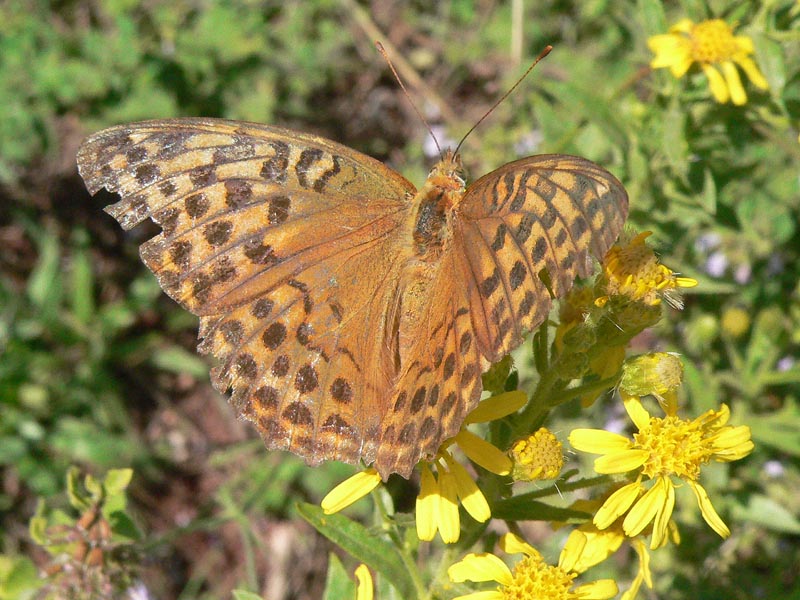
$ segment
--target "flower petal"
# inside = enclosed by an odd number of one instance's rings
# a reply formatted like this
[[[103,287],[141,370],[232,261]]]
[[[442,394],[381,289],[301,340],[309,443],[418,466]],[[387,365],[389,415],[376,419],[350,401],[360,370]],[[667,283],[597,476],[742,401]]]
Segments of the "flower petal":
[[[587,538],[585,534],[578,530],[573,530],[570,534],[560,554],[558,565],[561,569],[567,572],[578,572],[575,567],[580,560],[587,543]]]
[[[461,430],[454,438],[457,444],[467,456],[471,460],[485,469],[493,473],[500,475],[505,475],[511,472],[513,464],[509,457],[493,445],[467,430]]]
[[[713,439],[714,457],[717,461],[728,462],[741,459],[753,451],[754,445],[751,439],[751,431],[749,426],[731,426],[723,428]]]
[[[576,449],[580,451],[597,454],[609,454],[627,450],[631,448],[632,444],[631,440],[624,436],[604,430],[579,428],[573,430],[568,437],[570,444]]]
[[[650,451],[639,449],[632,449],[607,455],[594,460],[594,469],[597,473],[604,474],[612,474],[628,472],[638,468],[646,462],[650,455]]]
[[[675,58],[676,59],[670,67],[670,71],[674,77],[679,78],[683,77],[688,71],[694,62],[691,56],[691,52],[688,48]]]
[[[503,593],[497,590],[491,590],[487,591],[482,591],[476,592],[456,597],[451,600],[504,600],[504,596]]]
[[[569,535],[580,534],[586,538],[586,543],[580,555],[579,559],[573,566],[571,570],[576,573],[582,573],[606,559],[619,549],[623,542],[627,539],[622,531],[617,528],[609,528],[601,531],[591,524],[585,524],[577,530],[573,530]],[[568,537],[567,544],[571,543]]]
[[[626,485],[617,490],[608,498],[597,512],[593,520],[594,525],[600,529],[605,529],[611,525],[629,509],[640,495],[642,488],[641,483],[637,481]]]
[[[455,479],[458,497],[467,512],[477,521],[482,523],[491,518],[491,510],[485,497],[475,482],[463,466],[456,461],[447,453],[445,459]]]
[[[438,529],[438,508],[439,486],[433,474],[428,466],[423,462],[421,465],[421,479],[420,492],[417,498],[415,511],[417,536],[421,541],[432,541],[434,538]]]
[[[365,564],[360,564],[355,570],[355,574],[357,581],[357,585],[356,600],[373,600],[374,590],[373,580],[369,570]]]
[[[747,100],[747,97],[738,72],[733,62],[729,61],[724,61],[720,65],[730,93],[733,104],[739,106],[746,104]]]
[[[638,539],[636,540],[632,540],[632,545],[638,556],[640,565],[638,572],[645,583],[650,589],[654,588],[650,568],[650,554],[648,551],[646,546],[643,541]]]
[[[702,68],[709,81],[711,92],[717,102],[722,103],[727,103],[730,95],[729,94],[728,88],[725,80],[716,68],[708,64],[702,64]]]
[[[606,600],[612,598],[618,594],[618,587],[615,581],[611,579],[604,579],[578,586],[572,590],[575,596],[581,600]]]
[[[623,394],[623,403],[625,409],[632,421],[640,431],[646,428],[650,425],[650,415],[643,406],[639,397],[625,394]]]
[[[506,392],[489,398],[483,401],[473,410],[468,414],[464,421],[464,424],[478,423],[491,421],[499,419],[516,412],[527,403],[527,396],[524,391],[516,390],[514,391]]]
[[[527,556],[541,558],[541,556],[539,552],[529,544],[515,534],[509,532],[503,535],[500,539],[498,545],[505,553],[509,554],[522,553]]]
[[[687,33],[691,32],[691,31],[694,26],[694,24],[692,20],[688,18],[681,19],[670,27],[670,32],[674,32]]]
[[[381,483],[381,477],[374,468],[369,468],[352,476],[335,487],[322,499],[321,506],[325,514],[333,514],[347,507],[372,491],[377,485]]]
[[[753,60],[748,57],[739,57],[736,61],[745,72],[749,80],[757,87],[764,90],[770,89],[767,81]]]
[[[752,40],[749,36],[735,36],[734,41],[741,53],[746,55],[753,54],[755,50],[754,44]]]
[[[667,489],[665,485],[672,486],[671,482],[665,483],[665,478],[658,477],[651,488],[637,501],[628,513],[623,522],[623,529],[628,536],[632,537],[639,534],[646,526],[652,522],[659,510],[661,510],[667,500]]]
[[[668,525],[672,515],[675,503],[675,494],[674,487],[665,477],[659,480],[667,483],[665,485],[667,494],[666,500],[657,513],[655,519],[653,529],[653,533],[650,546],[651,549],[656,549],[664,545],[667,539]]]
[[[457,488],[455,478],[452,474],[446,471],[439,471],[439,483],[440,493],[438,497],[438,505],[437,509],[438,515],[437,519],[439,531],[443,542],[448,543],[453,543],[457,542],[460,536],[460,522],[457,497]]]
[[[472,581],[477,582],[494,581],[503,585],[510,585],[513,581],[512,572],[500,558],[490,553],[476,554],[471,552],[460,561],[455,563],[448,568],[448,576],[452,582]]]
[[[722,520],[714,508],[706,491],[699,483],[689,480],[688,482],[695,494],[703,517],[710,527],[723,538],[730,537],[730,530]]]

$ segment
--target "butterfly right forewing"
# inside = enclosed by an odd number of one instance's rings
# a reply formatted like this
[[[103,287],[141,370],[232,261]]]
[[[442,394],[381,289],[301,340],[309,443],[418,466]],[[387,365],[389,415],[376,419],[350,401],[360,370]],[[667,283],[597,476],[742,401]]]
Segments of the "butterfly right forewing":
[[[624,188],[614,176],[587,159],[564,155],[540,155],[512,162],[481,178],[468,188],[458,211],[457,244],[467,263],[461,271],[465,285],[470,291],[470,310],[484,356],[493,363],[522,341],[522,335],[539,325],[546,318],[551,306],[551,292],[556,299],[567,293],[577,276],[585,277],[591,274],[590,254],[601,260],[619,234],[627,214],[628,200]],[[547,272],[546,285],[540,277],[543,270]]]

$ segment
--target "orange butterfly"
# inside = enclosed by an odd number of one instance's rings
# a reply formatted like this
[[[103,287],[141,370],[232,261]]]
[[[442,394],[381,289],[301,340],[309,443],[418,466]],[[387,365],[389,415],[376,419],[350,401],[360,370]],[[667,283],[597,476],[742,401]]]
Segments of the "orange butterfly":
[[[533,156],[504,165],[465,188],[459,155],[447,151],[418,192],[405,178],[370,157],[320,137],[258,124],[212,119],[174,119],[122,125],[98,133],[85,140],[78,154],[78,168],[92,194],[103,187],[123,198],[106,209],[126,230],[151,217],[164,231],[141,246],[141,256],[168,295],[200,318],[200,351],[218,356],[222,363],[211,372],[217,390],[233,390],[232,401],[238,412],[256,425],[269,448],[293,451],[312,465],[328,459],[372,463],[384,478],[395,471],[406,478],[420,458],[433,456],[443,440],[453,435],[482,396],[481,372],[521,343],[524,335],[548,317],[552,296],[563,297],[577,276],[591,275],[590,254],[602,258],[620,232],[627,213],[627,193],[615,177],[587,159],[563,155]],[[549,290],[539,277],[546,270]]]

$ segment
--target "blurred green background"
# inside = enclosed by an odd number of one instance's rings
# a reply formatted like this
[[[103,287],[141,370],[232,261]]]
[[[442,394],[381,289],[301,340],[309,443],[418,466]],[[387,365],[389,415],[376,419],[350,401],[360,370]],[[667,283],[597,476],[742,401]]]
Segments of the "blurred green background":
[[[631,197],[631,227],[655,232],[652,239],[665,265],[699,281],[680,312],[671,310],[657,330],[642,338],[640,351],[659,348],[684,354],[690,408],[695,414],[728,402],[738,423],[750,424],[757,450],[714,486],[734,535],[724,543],[700,523],[683,533],[683,543],[655,568],[658,598],[800,598],[797,567],[800,532],[800,388],[799,185],[800,2],[628,1],[447,1],[443,2],[267,1],[6,0],[0,4],[0,591],[0,599],[31,597],[36,571],[50,560],[27,532],[38,501],[65,508],[67,471],[72,464],[99,477],[111,468],[133,467],[127,510],[142,535],[134,580],[154,598],[227,598],[233,588],[249,589],[273,600],[322,597],[330,545],[293,512],[296,500],[315,502],[353,469],[336,463],[313,469],[282,453],[270,453],[209,385],[206,359],[195,356],[196,320],[167,298],[138,258],[137,246],[157,230],[149,224],[125,234],[101,209],[115,199],[104,192],[91,198],[77,175],[74,155],[83,137],[106,126],[140,119],[203,115],[266,122],[326,136],[382,160],[420,185],[434,159],[429,138],[373,45],[377,38],[385,44],[410,92],[445,144],[459,139],[508,88],[547,43],[556,49],[469,139],[461,151],[473,179],[520,156],[549,152],[580,154],[605,166],[625,184]],[[701,72],[677,81],[666,71],[651,72],[646,40],[680,18],[724,18],[754,40],[757,60],[772,89],[764,93],[745,82],[749,100],[743,108],[714,103]],[[390,482],[400,509],[413,503],[413,485]]]

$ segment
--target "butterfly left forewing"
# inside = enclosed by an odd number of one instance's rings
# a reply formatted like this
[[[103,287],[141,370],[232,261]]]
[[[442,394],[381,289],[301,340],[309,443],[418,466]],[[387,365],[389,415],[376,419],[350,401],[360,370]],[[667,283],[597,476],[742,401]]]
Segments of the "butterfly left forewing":
[[[78,154],[79,169],[92,193],[102,187],[123,196],[109,211],[127,229],[149,217],[162,226],[162,233],[141,246],[142,258],[168,294],[201,318],[201,349],[222,359],[212,378],[219,390],[234,389],[233,398],[241,413],[257,425],[270,448],[290,449],[313,463],[332,457],[350,462],[373,459],[379,436],[383,398],[389,375],[369,368],[380,361],[382,318],[393,295],[392,283],[398,279],[404,246],[398,236],[412,187],[406,180],[374,160],[327,140],[267,126],[205,119],[180,119],[135,124],[109,129],[87,139]]]
[[[472,319],[485,357],[494,362],[521,342],[524,333],[534,328],[546,318],[551,305],[550,290],[555,297],[563,297],[578,276],[585,277],[591,273],[590,255],[601,259],[621,231],[627,213],[628,201],[624,188],[614,176],[587,159],[564,155],[540,155],[512,162],[481,178],[468,188],[457,210],[459,218],[455,239],[468,264],[464,284],[469,290]],[[539,277],[543,270],[547,272],[546,283]]]

